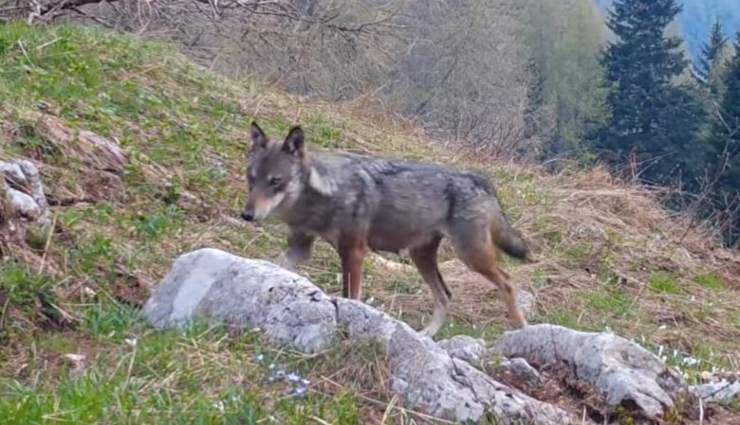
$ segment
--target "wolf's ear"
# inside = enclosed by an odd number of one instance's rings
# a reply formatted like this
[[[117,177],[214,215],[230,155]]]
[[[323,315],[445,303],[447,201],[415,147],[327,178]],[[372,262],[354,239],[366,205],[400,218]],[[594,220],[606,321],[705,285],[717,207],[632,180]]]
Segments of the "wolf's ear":
[[[303,131],[300,126],[294,126],[289,132],[283,144],[282,149],[285,152],[298,157],[303,157],[304,153],[304,135]]]
[[[262,148],[266,147],[268,141],[266,136],[262,129],[258,126],[256,122],[253,121],[251,125],[251,138],[254,148]]]

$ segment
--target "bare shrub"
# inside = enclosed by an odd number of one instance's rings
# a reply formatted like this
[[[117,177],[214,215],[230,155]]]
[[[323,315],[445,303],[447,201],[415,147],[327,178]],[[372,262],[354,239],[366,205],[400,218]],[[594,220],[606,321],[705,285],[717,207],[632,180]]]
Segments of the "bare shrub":
[[[430,129],[456,140],[466,141],[496,154],[510,153],[519,147],[525,135],[524,112],[527,106],[527,92],[530,83],[526,65],[527,57],[520,40],[521,27],[517,2],[502,0],[492,2],[459,0],[447,2],[443,1],[412,2],[403,22],[407,30],[406,50],[400,52],[392,76],[392,81],[386,92],[393,103],[406,113],[416,117]]]

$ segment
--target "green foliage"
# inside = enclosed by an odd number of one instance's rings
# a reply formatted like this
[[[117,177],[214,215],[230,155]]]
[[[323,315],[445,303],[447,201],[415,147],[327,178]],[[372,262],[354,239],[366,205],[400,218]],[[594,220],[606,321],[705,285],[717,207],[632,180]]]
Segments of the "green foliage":
[[[421,292],[422,288],[417,282],[414,282],[407,279],[390,279],[384,285],[386,289],[394,293],[403,294],[417,294]]]
[[[537,90],[529,95],[539,95],[540,107],[550,111],[554,121],[550,130],[540,122],[539,134],[552,140],[546,148],[545,155],[565,154],[582,159],[588,158],[588,148],[584,143],[585,137],[593,126],[601,125],[607,120],[607,109],[605,104],[606,92],[603,87],[603,69],[598,59],[600,44],[604,37],[602,23],[588,0],[569,0],[565,1],[537,0],[528,3],[528,27],[527,42],[532,53]]]
[[[737,310],[731,315],[730,320],[731,324],[737,329],[740,330],[740,310]]]
[[[53,288],[55,282],[49,277],[38,274],[19,264],[11,262],[0,263],[0,347],[6,344],[10,340],[20,337],[33,328],[33,323],[44,324],[58,324],[62,319],[58,310],[54,307],[59,302]],[[0,350],[0,365],[5,361],[4,353]],[[21,314],[24,320],[18,320],[17,314]],[[8,314],[12,311],[16,314]]]

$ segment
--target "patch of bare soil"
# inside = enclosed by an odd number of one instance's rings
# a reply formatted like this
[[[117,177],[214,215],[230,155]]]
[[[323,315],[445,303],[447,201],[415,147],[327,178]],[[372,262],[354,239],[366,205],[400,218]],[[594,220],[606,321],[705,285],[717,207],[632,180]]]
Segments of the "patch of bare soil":
[[[144,278],[128,270],[122,264],[117,264],[114,271],[116,277],[110,288],[112,296],[119,302],[135,307],[142,307],[149,297],[150,293],[151,282],[147,282]]]

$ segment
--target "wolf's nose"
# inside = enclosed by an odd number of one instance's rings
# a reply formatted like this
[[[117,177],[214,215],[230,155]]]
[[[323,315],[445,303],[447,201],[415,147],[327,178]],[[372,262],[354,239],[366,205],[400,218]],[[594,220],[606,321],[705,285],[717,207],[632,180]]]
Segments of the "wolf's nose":
[[[251,213],[246,212],[242,212],[241,214],[241,218],[246,221],[251,221],[254,219],[254,215]]]

